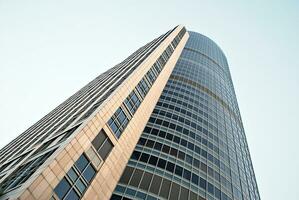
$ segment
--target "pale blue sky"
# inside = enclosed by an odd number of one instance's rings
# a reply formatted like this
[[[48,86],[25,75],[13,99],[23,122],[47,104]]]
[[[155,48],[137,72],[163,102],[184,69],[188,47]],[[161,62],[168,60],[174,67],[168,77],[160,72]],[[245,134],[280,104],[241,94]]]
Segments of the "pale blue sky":
[[[178,24],[185,24],[187,29],[199,32],[211,38],[222,48],[228,59],[247,137],[261,197],[263,199],[277,200],[286,199],[299,199],[298,182],[299,178],[298,131],[299,95],[298,91],[299,83],[299,2],[286,0],[276,1],[165,1],[96,1],[54,0],[48,1],[0,0],[0,147],[2,147],[95,77],[124,59],[139,47]]]

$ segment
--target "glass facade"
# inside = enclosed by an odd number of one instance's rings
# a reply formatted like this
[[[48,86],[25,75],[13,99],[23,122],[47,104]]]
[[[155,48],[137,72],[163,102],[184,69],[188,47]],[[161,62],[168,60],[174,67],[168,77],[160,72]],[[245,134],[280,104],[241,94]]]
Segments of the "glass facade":
[[[115,200],[128,199],[178,199],[184,200],[189,199],[196,200],[211,199],[223,200],[242,199],[260,199],[248,148],[239,110],[226,58],[220,48],[208,38],[195,32],[188,32],[190,36],[178,61],[143,132],[111,198]]]

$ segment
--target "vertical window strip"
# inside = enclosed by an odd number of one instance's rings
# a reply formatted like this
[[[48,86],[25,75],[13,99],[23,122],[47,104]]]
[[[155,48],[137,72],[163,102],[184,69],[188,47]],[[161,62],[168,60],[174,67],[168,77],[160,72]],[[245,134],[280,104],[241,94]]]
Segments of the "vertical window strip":
[[[122,104],[108,121],[108,125],[116,137],[119,138],[131,119],[152,86],[168,60],[172,54],[182,38],[186,32],[186,28],[183,28],[168,46],[153,65],[137,85],[125,100]]]

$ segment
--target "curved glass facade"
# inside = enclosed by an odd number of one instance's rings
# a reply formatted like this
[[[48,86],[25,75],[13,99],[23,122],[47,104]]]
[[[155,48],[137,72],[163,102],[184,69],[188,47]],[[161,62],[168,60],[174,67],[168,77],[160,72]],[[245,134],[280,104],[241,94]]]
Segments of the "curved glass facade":
[[[260,199],[253,169],[238,106],[226,58],[220,48],[210,39],[200,34],[193,32],[189,32],[190,36],[178,61],[149,120],[114,192],[111,199],[178,199],[185,200],[190,199],[194,200],[213,199],[229,200],[236,199]]]

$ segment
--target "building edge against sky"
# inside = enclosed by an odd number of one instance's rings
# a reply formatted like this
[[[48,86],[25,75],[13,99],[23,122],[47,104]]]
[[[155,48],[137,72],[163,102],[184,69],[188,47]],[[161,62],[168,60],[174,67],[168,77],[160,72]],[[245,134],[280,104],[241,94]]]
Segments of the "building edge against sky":
[[[248,148],[239,110],[226,58],[218,46],[205,36],[192,32],[187,32],[183,26],[177,26],[139,49],[122,62],[100,75],[0,150],[0,169],[1,199],[121,199],[260,199]]]

